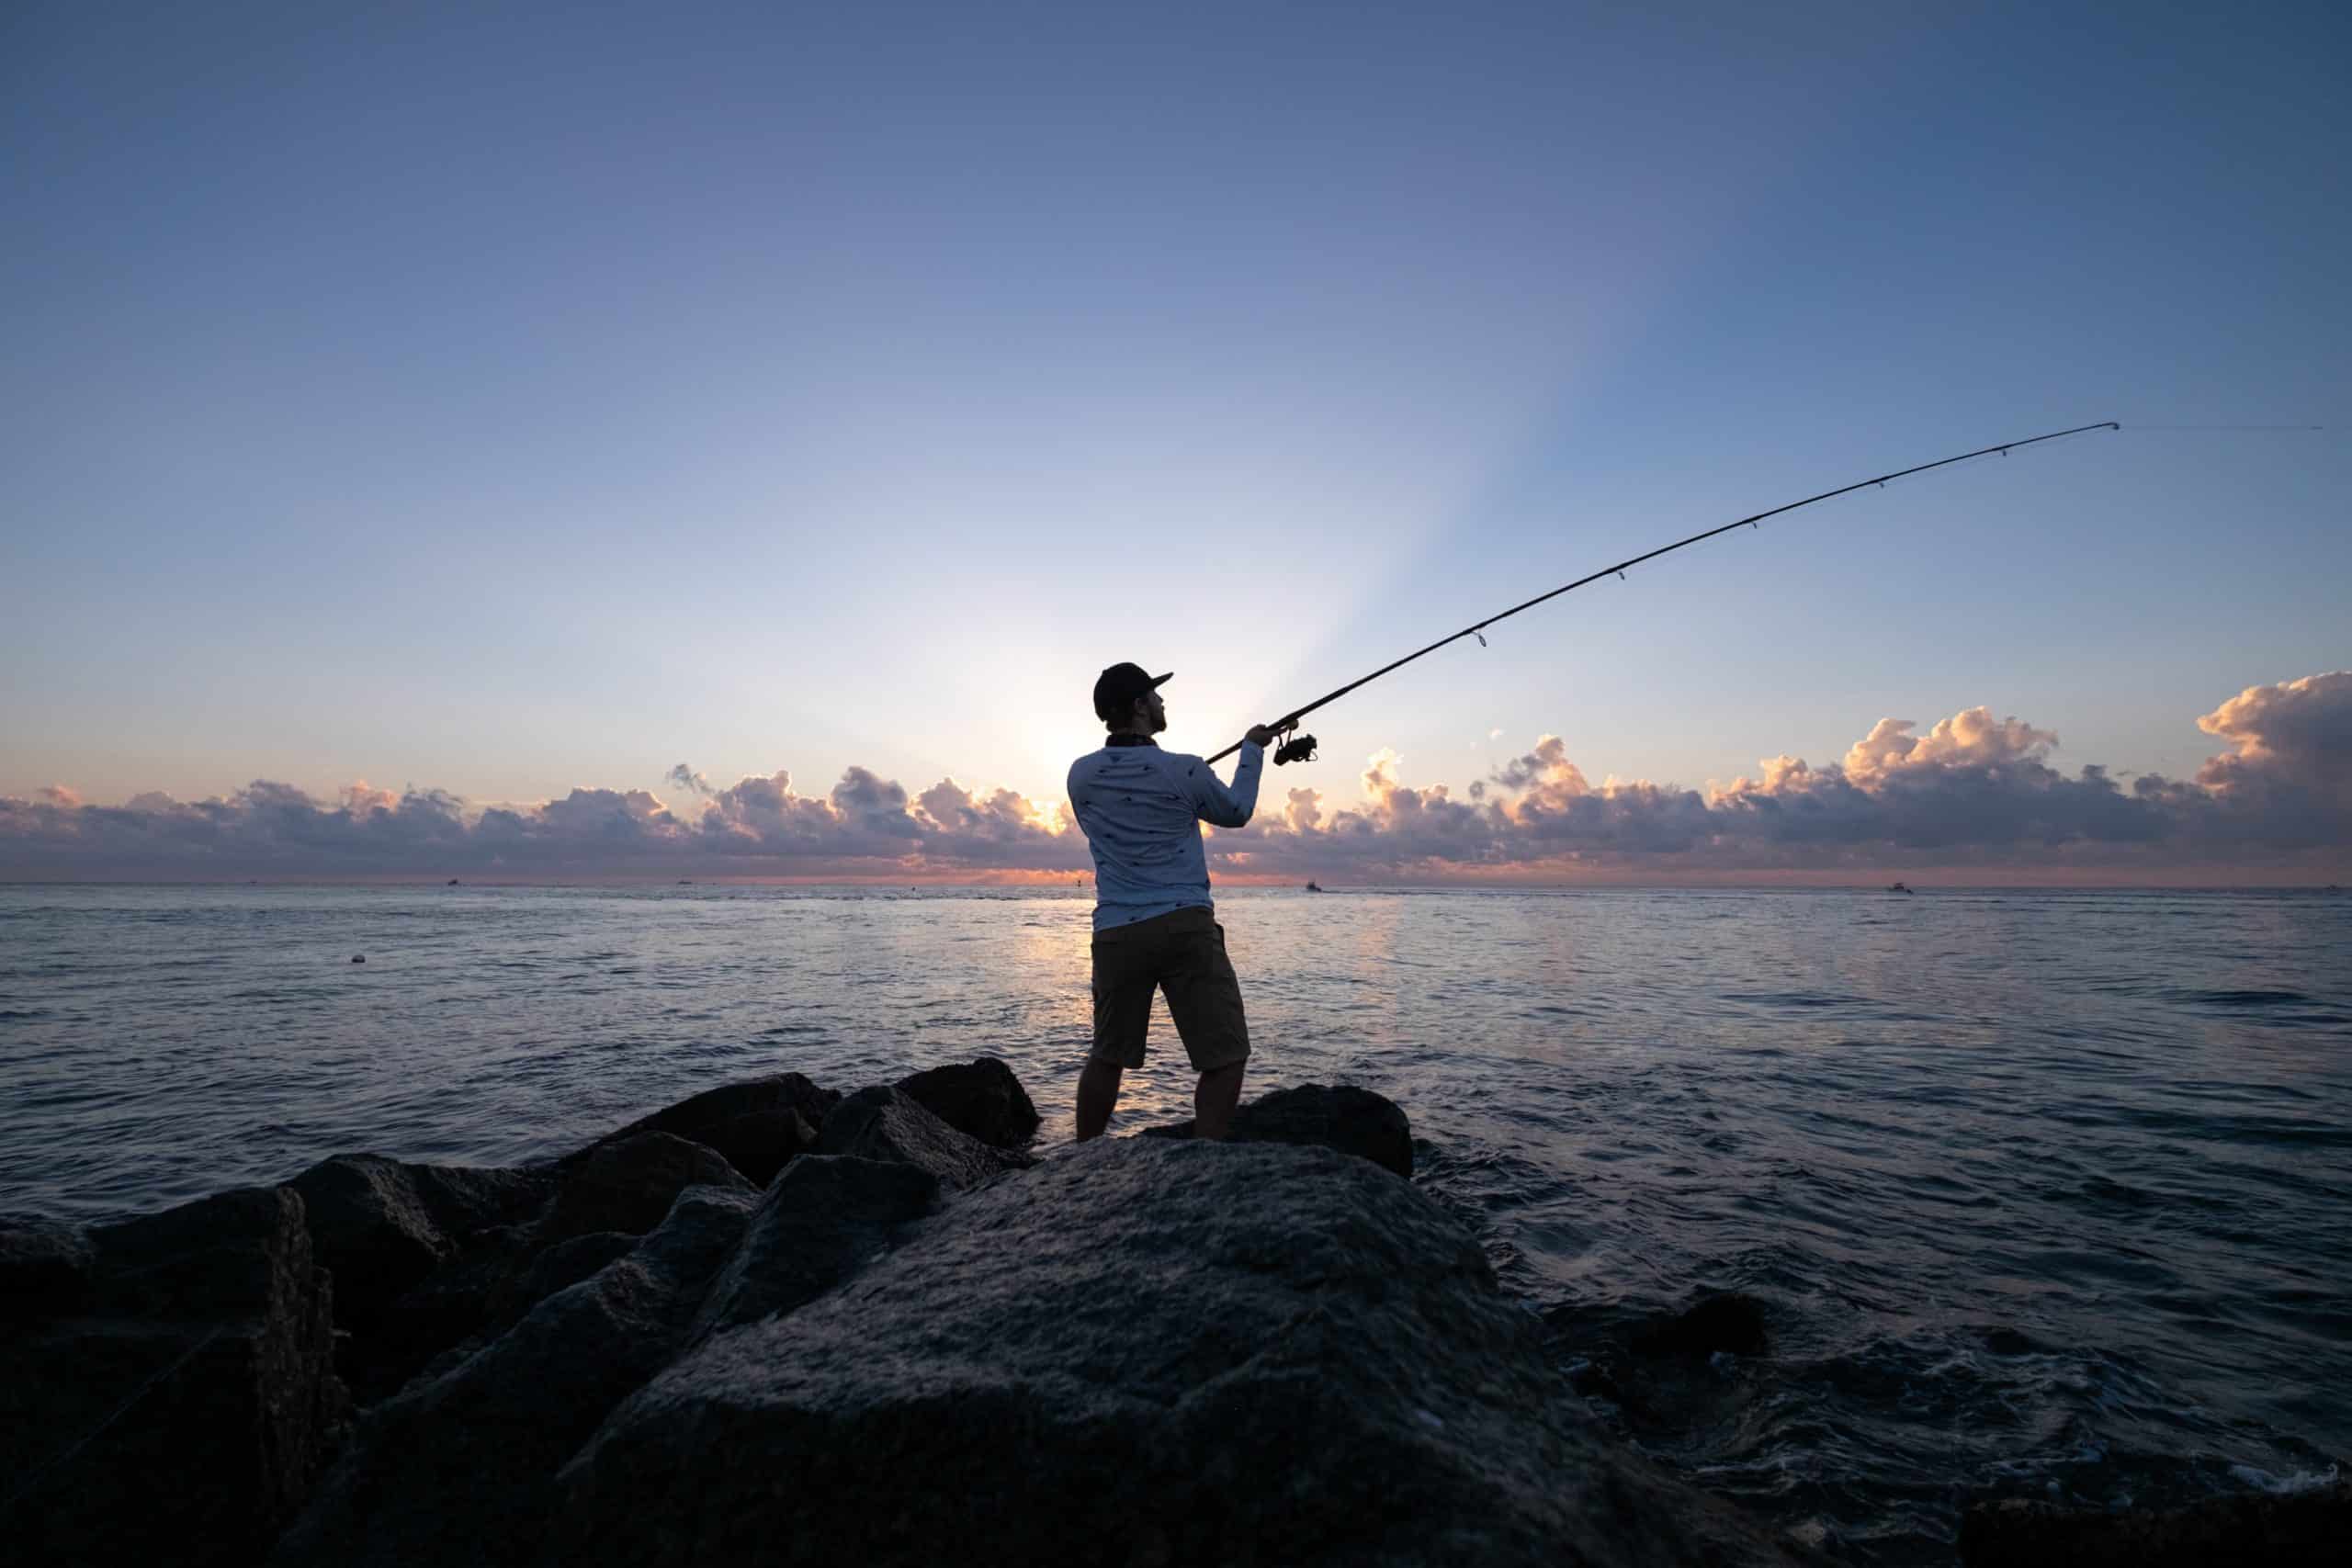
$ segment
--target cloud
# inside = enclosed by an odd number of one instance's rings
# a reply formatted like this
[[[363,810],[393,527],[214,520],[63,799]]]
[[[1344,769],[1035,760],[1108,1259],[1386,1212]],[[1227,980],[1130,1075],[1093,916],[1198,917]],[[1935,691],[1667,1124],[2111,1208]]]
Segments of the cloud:
[[[2055,733],[2036,729],[2011,716],[1996,722],[1987,709],[1979,705],[1937,723],[1925,739],[1910,736],[1916,721],[1883,718],[1847,752],[1842,772],[1855,784],[1867,789],[1901,774],[1941,770],[1947,773],[1990,768],[2040,758],[2059,742]]]
[[[1781,755],[1759,761],[1757,775],[1700,791],[1605,774],[1598,784],[1550,734],[1464,790],[1408,783],[1404,758],[1386,749],[1369,756],[1350,798],[1268,784],[1251,824],[1211,838],[1211,863],[1220,873],[1372,880],[1673,878],[1730,874],[1852,874],[1924,866],[2145,880],[2174,874],[2265,870],[2343,876],[2352,843],[2352,671],[2247,688],[2195,722],[2228,745],[2188,781],[2145,775],[2124,786],[2096,764],[2068,774],[2052,763],[2056,734],[1975,706],[1931,725],[1883,718],[1833,763]],[[227,796],[187,803],[150,791],[116,807],[93,804],[62,783],[0,803],[0,875],[14,877],[232,877],[737,875],[823,879],[1063,875],[1091,868],[1087,849],[1066,805],[945,778],[919,792],[854,765],[820,794],[802,794],[783,770],[721,788],[681,763],[662,781],[687,797],[676,805],[646,789],[580,787],[543,803],[475,808],[445,791],[350,784],[322,800],[288,784],[259,779]]]
[[[1760,761],[1758,775],[1702,792],[1608,775],[1596,786],[1556,735],[1498,766],[1456,801],[1442,786],[1417,790],[1401,781],[1399,759],[1386,750],[1370,758],[1354,803],[1295,789],[1283,809],[1215,842],[1251,873],[1413,880],[1502,874],[1551,877],[1843,872],[1919,865],[2143,878],[2218,868],[2344,868],[2352,839],[2352,674],[2328,674],[2247,691],[2197,722],[2235,748],[2208,763],[2193,784],[2147,775],[2125,789],[2097,764],[2070,776],[2051,763],[2057,734],[1978,706],[1949,716],[1919,735],[1915,720],[1883,718],[1837,762],[1817,766],[1788,754]]]
[[[2310,799],[2329,804],[2338,810],[2352,808],[2352,671],[2334,671],[2269,686],[2251,686],[2196,721],[2201,730],[2229,741],[2235,750],[2211,759],[2197,775],[2199,786],[2239,801],[2256,795]]]

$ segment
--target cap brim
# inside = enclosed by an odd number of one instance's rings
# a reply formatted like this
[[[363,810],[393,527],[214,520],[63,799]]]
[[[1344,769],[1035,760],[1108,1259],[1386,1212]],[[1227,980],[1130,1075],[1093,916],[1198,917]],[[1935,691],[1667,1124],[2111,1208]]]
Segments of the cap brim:
[[[1173,671],[1152,678],[1149,684],[1156,689],[1172,678]]]

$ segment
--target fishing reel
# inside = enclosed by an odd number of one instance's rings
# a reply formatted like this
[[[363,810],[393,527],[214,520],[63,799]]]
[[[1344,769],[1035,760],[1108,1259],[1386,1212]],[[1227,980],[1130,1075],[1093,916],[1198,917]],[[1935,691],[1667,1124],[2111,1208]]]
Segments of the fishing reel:
[[[1316,750],[1317,742],[1314,735],[1297,733],[1295,722],[1275,731],[1278,736],[1291,736],[1277,748],[1273,760],[1278,766],[1294,761],[1312,761],[1317,760]]]

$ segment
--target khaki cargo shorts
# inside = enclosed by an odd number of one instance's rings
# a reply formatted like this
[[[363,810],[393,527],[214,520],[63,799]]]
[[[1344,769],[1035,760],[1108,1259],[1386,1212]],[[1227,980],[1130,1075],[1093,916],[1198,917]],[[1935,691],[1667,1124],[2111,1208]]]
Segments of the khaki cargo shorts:
[[[1208,908],[1190,908],[1096,932],[1092,938],[1093,1059],[1128,1068],[1142,1066],[1154,989],[1164,990],[1174,1024],[1194,1069],[1203,1073],[1244,1062],[1250,1052],[1238,977],[1226,952],[1223,930]]]

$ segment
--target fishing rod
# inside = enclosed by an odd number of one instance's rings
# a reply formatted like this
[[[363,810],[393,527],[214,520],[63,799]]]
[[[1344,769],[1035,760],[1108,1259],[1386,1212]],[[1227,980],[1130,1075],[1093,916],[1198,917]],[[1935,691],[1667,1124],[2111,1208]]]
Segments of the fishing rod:
[[[2013,441],[1867,479],[1722,525],[1608,567],[1526,601],[1432,643],[1294,710],[1262,728],[1280,735],[1292,735],[1276,751],[1275,763],[1315,760],[1315,737],[1294,734],[1300,720],[1312,712],[1408,663],[1464,637],[1476,636],[1485,647],[1484,628],[1552,599],[1613,574],[1622,579],[1627,569],[1727,532],[1760,525],[1763,520],[1874,485],[1882,487],[1891,480],[1996,453],[2006,457],[2011,450],[2097,430],[2121,431],[2120,423],[2109,421]],[[1244,742],[1238,740],[1207,760],[1212,764],[1236,752]]]

